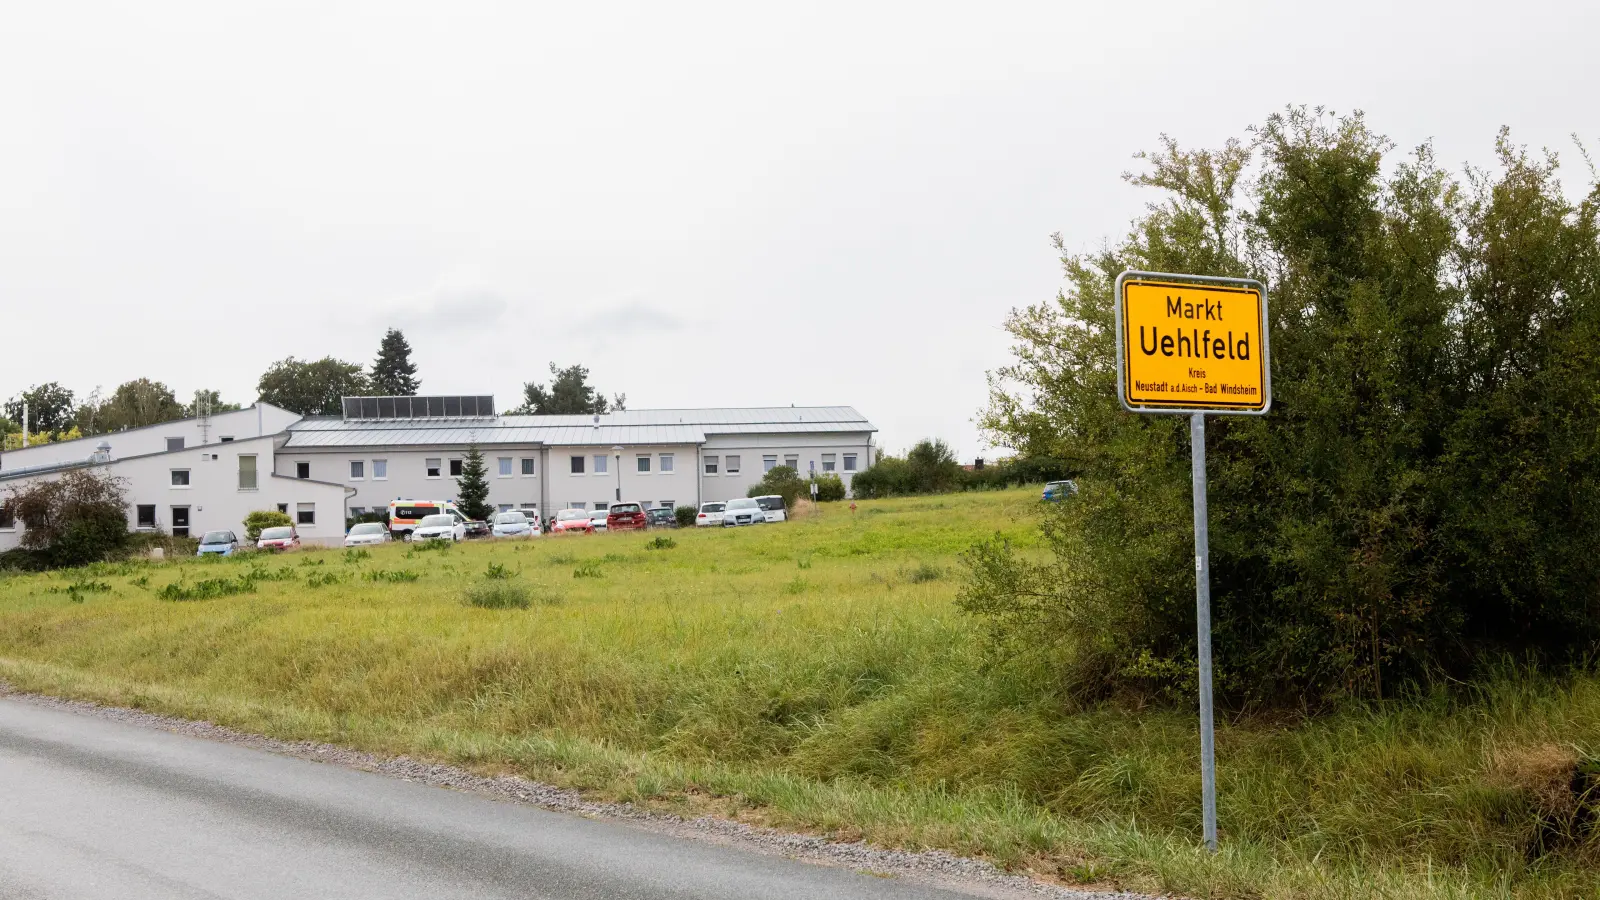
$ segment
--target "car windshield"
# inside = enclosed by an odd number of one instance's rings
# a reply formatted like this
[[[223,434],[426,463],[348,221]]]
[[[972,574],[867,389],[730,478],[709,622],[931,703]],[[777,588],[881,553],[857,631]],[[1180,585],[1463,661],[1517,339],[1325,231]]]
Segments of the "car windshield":
[[[420,526],[425,528],[436,527],[449,527],[455,524],[454,516],[446,515],[441,514],[439,515],[430,515],[423,518],[420,523]]]
[[[759,507],[756,501],[752,499],[742,499],[729,500],[726,509],[731,510],[754,509]]]
[[[610,510],[611,514],[628,515],[640,513],[641,509],[637,504],[618,504],[612,506]]]
[[[707,503],[702,506],[701,510],[702,512],[711,513],[724,511],[725,504],[721,503]]]
[[[202,544],[225,544],[233,542],[235,539],[233,533],[226,531],[214,531],[205,533],[201,541]]]
[[[380,523],[360,523],[353,526],[350,531],[350,535],[371,535],[384,533],[384,526]]]
[[[588,519],[588,513],[582,510],[569,510],[560,511],[557,517],[558,521],[573,521]]]
[[[274,527],[265,529],[261,533],[261,538],[265,540],[281,540],[290,538],[292,535],[292,528],[288,527]]]
[[[527,522],[527,518],[523,514],[516,512],[505,512],[496,516],[495,520],[496,524],[522,524]]]

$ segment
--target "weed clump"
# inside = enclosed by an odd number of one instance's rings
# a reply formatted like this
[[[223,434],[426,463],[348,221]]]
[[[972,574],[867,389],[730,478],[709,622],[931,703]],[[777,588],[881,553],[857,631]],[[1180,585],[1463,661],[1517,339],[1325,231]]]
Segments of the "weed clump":
[[[498,563],[490,563],[485,572],[485,578],[492,580],[503,580],[511,578],[514,574],[509,568],[502,564]]]
[[[598,562],[594,561],[588,561],[579,565],[573,570],[573,578],[597,578],[602,577],[602,571]]]
[[[373,582],[384,582],[397,583],[416,582],[420,577],[420,573],[412,570],[390,570],[378,569],[365,572],[363,576],[365,580]]]
[[[325,572],[321,573],[313,573],[307,577],[306,587],[315,588],[337,584],[344,580],[344,576],[336,572]]]
[[[352,564],[372,558],[369,550],[362,548],[349,548],[344,551],[343,558],[345,563]]]
[[[675,540],[668,536],[660,535],[645,544],[645,550],[666,550],[675,548],[677,545]]]
[[[496,578],[491,580],[473,584],[465,590],[464,599],[468,605],[489,609],[528,609],[532,602],[532,593],[525,584],[503,578]]]
[[[72,603],[82,603],[86,594],[107,592],[111,591],[111,585],[105,582],[92,580],[83,575],[65,587],[50,588],[49,593],[66,593]]]
[[[234,578],[219,578],[207,579],[188,585],[181,581],[167,584],[156,593],[160,599],[172,601],[186,601],[210,599],[246,593],[254,593],[256,589],[256,580],[247,575]]]
[[[907,582],[915,584],[938,580],[945,575],[945,570],[939,567],[926,562],[921,562],[916,567],[903,568],[900,573]]]

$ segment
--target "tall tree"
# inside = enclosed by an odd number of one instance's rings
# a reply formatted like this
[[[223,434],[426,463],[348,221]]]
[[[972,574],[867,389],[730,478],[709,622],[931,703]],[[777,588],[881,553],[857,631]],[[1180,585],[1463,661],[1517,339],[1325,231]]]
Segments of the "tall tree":
[[[188,418],[195,417],[200,414],[200,404],[203,399],[208,412],[212,414],[242,409],[241,404],[221,401],[220,391],[207,389],[203,389],[196,392],[195,398],[183,407],[183,417]]]
[[[55,381],[32,387],[4,405],[5,416],[20,425],[25,425],[30,433],[48,433],[63,432],[72,427],[75,410],[73,393]],[[22,410],[25,400],[28,408],[28,423],[23,423]]]
[[[468,448],[462,464],[462,474],[457,478],[458,484],[457,504],[463,514],[472,519],[485,520],[494,512],[487,502],[489,491],[486,466],[483,455],[475,444]]]
[[[300,361],[292,356],[272,364],[258,381],[258,393],[260,400],[303,415],[336,416],[342,414],[341,397],[370,394],[370,383],[361,366],[328,357],[315,361]]]
[[[589,370],[578,363],[563,369],[551,362],[550,369],[553,379],[548,390],[543,384],[531,382],[524,384],[524,404],[510,413],[515,414],[554,415],[600,414],[625,410],[626,394],[616,394],[609,400],[588,382]]]
[[[102,433],[150,425],[182,418],[185,410],[177,401],[172,390],[163,383],[140,378],[120,384],[109,398],[102,402],[89,418],[94,431],[86,433]]]
[[[411,360],[411,347],[400,330],[389,328],[383,338],[378,355],[373,364],[370,376],[372,390],[377,394],[391,396],[414,396],[420,388],[420,380],[416,377],[417,367]]]

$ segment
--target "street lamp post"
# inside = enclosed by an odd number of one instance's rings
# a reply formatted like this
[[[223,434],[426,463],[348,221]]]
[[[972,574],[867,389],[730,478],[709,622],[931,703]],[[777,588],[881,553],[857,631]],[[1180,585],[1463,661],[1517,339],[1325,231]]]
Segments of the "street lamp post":
[[[621,503],[621,453],[624,448],[620,445],[616,445],[612,448],[615,454],[617,482],[616,493],[616,502]]]

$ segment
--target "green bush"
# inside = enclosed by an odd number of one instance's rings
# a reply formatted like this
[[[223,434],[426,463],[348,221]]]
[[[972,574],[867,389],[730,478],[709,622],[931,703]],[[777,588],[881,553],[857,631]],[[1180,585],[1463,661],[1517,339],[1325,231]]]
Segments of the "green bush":
[[[792,508],[797,498],[808,491],[807,482],[800,478],[796,469],[789,466],[777,466],[765,472],[761,481],[750,487],[746,497],[756,497],[770,495],[778,495],[782,497],[786,507]]]
[[[875,499],[899,496],[948,492],[962,488],[964,472],[950,447],[940,439],[925,439],[918,442],[904,457],[882,456],[866,469],[856,474],[852,479],[851,492],[856,498]]]
[[[1410,681],[1469,677],[1503,655],[1560,667],[1582,660],[1600,640],[1600,395],[1600,190],[1574,205],[1562,191],[1554,157],[1531,158],[1501,135],[1498,170],[1458,178],[1437,167],[1427,145],[1397,166],[1384,159],[1391,145],[1361,119],[1294,109],[1215,151],[1184,151],[1169,141],[1134,181],[1165,192],[1119,245],[1081,257],[1062,250],[1067,286],[1054,302],[1015,312],[1008,323],[1018,358],[994,375],[991,402],[980,420],[992,443],[1030,455],[1067,459],[1081,470],[1076,498],[1045,509],[1043,557],[991,541],[973,550],[963,605],[990,620],[1000,647],[1018,659],[1040,654],[1082,694],[1145,687],[1191,698],[1195,645],[1188,421],[1183,417],[1128,414],[1116,402],[1113,282],[1123,269],[1257,276],[1269,284],[1274,407],[1264,418],[1217,416],[1207,422],[1214,645],[1219,692],[1235,703],[1295,703],[1349,696],[1390,696]]]
[[[293,520],[285,513],[275,510],[258,510],[248,514],[244,521],[246,529],[246,540],[253,545],[259,540],[261,532],[267,528],[289,526],[293,524]]]
[[[680,528],[689,528],[695,526],[698,513],[697,507],[686,505],[675,507],[674,514],[676,525]]]
[[[846,498],[847,492],[844,484],[839,474],[825,473],[814,478],[814,482],[817,486],[816,501],[821,502],[839,502]]]
[[[74,469],[52,479],[40,479],[12,489],[5,502],[19,522],[24,526],[20,540],[21,548],[33,552],[34,562],[53,568],[77,566],[112,558],[124,553],[128,545],[127,508],[123,491],[123,480],[91,469]]]

